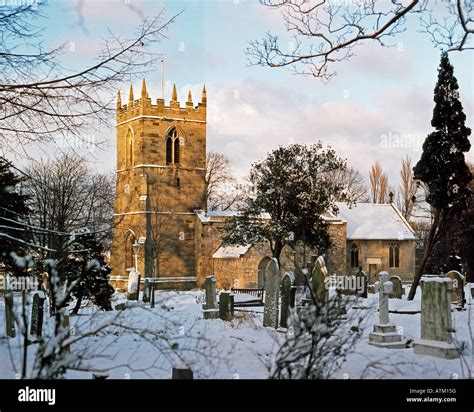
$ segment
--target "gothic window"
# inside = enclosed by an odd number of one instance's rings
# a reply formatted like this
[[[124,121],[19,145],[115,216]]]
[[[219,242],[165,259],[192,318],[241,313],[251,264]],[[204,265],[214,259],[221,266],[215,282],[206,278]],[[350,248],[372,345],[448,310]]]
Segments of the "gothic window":
[[[167,165],[172,164],[173,160],[173,152],[172,154],[173,148],[171,135],[170,137],[169,135],[166,141],[166,163]]]
[[[358,268],[359,266],[359,248],[357,244],[353,243],[351,247],[350,255],[351,257],[351,268]]]
[[[174,127],[167,133],[166,144],[166,165],[176,164],[180,164],[181,153],[180,149],[181,143],[181,138],[178,134],[178,130]]]
[[[176,138],[174,141],[174,162],[175,164],[179,164],[180,160],[180,142],[179,138]]]
[[[126,140],[126,146],[125,150],[126,160],[126,166],[128,167],[133,166],[133,132],[130,128],[127,133]]]
[[[400,248],[398,243],[394,243],[396,244],[391,244],[389,248],[389,267],[394,268],[399,268],[400,266]]]

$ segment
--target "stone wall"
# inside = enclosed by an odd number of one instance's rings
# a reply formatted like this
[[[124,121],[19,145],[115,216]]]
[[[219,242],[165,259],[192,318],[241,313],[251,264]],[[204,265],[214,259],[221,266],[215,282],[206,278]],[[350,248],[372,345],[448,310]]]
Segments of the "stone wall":
[[[368,275],[371,269],[369,282],[373,282],[377,280],[377,274],[381,271],[386,271],[391,275],[396,275],[400,276],[402,280],[412,280],[415,273],[415,240],[348,240],[347,244],[346,273],[355,273],[359,270],[356,268],[351,268],[350,252],[352,243],[356,243],[359,248],[359,265],[361,265],[364,272]],[[400,247],[400,268],[393,268],[389,267],[389,249],[391,244],[398,244]],[[380,263],[370,269],[368,263],[371,259],[380,260]]]

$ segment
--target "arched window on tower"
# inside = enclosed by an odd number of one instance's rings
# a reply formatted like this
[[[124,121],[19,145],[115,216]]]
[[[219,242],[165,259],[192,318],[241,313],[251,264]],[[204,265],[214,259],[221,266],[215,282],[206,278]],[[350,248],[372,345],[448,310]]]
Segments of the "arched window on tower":
[[[133,165],[133,132],[130,128],[127,133],[126,139],[125,143],[126,143],[125,153],[126,157],[126,167],[134,166]]]
[[[181,159],[181,141],[182,137],[179,136],[177,128],[173,126],[173,128],[169,130],[166,140],[166,164],[168,165],[175,164],[179,164]]]
[[[166,141],[166,164],[168,165],[173,163],[173,144],[171,136],[168,136],[167,140]]]
[[[358,268],[359,266],[359,248],[357,244],[353,243],[351,246],[351,252],[350,250],[351,256],[351,268]]]
[[[174,141],[174,162],[175,164],[179,164],[180,162],[180,140],[178,136]]]

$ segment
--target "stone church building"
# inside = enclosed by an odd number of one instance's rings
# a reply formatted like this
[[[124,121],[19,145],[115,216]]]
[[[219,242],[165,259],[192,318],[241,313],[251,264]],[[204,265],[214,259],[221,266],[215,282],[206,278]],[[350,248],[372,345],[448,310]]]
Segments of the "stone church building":
[[[121,289],[126,287],[129,271],[136,267],[143,277],[153,278],[158,288],[174,288],[187,289],[201,286],[206,276],[215,275],[218,287],[263,287],[264,273],[272,255],[266,244],[231,247],[222,246],[223,229],[227,219],[231,219],[237,212],[208,211],[206,205],[206,148],[207,98],[205,85],[199,103],[195,104],[190,91],[185,103],[181,105],[174,85],[169,106],[162,98],[152,102],[143,79],[140,96],[136,100],[131,86],[127,104],[123,104],[119,93],[117,101],[117,161],[114,235],[111,249],[112,285]],[[331,247],[325,254],[329,273],[348,274],[357,270],[360,265],[372,279],[381,269],[410,280],[415,270],[415,239],[413,230],[393,204],[358,204],[351,209],[340,203],[338,216],[329,213],[324,217],[329,224]],[[317,256],[304,248],[294,250],[287,246],[283,251],[281,259],[282,271],[293,270],[301,279],[301,270],[312,265]]]

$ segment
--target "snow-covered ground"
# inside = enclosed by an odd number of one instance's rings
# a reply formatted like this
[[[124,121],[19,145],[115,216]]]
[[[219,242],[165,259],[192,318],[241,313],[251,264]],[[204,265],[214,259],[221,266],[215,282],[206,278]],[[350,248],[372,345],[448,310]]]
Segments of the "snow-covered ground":
[[[236,311],[236,318],[230,322],[202,319],[201,303],[202,291],[157,291],[155,309],[141,302],[129,302],[129,307],[123,311],[102,312],[90,307],[83,308],[78,316],[70,316],[73,336],[79,336],[99,325],[110,325],[72,345],[72,352],[81,356],[81,362],[76,365],[84,371],[71,370],[67,374],[68,378],[91,378],[91,370],[107,371],[111,378],[123,379],[148,378],[170,378],[172,367],[190,367],[194,372],[194,378],[221,378],[226,379],[267,378],[269,364],[286,332],[282,330],[277,331],[262,326],[263,317],[262,308],[247,308]],[[468,323],[469,315],[474,322],[474,302],[466,292],[468,303],[465,311],[453,311],[456,341],[465,343],[466,348],[462,359],[447,360],[414,354],[412,348],[402,349],[385,349],[368,345],[368,335],[377,319],[378,297],[372,294],[366,299],[362,300],[355,310],[365,318],[363,335],[340,369],[334,374],[333,378],[465,378],[470,376],[465,364],[472,370],[472,343]],[[390,299],[390,310],[404,313],[390,313],[390,320],[398,326],[407,339],[418,339],[420,332],[420,290],[414,302],[404,300]],[[20,338],[5,338],[4,317],[4,300],[0,299],[0,378],[15,378],[20,365]],[[126,301],[124,294],[115,294],[113,305]],[[36,345],[31,345],[29,352],[29,366],[31,366]],[[48,330],[48,314],[45,318]]]

